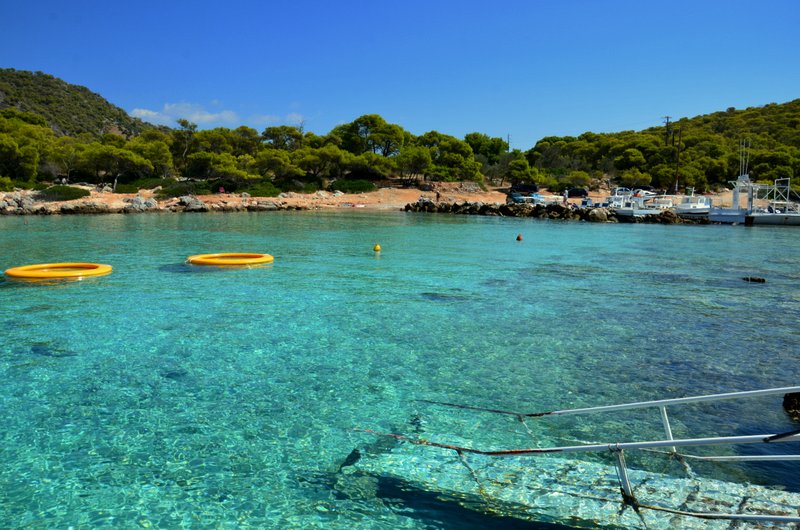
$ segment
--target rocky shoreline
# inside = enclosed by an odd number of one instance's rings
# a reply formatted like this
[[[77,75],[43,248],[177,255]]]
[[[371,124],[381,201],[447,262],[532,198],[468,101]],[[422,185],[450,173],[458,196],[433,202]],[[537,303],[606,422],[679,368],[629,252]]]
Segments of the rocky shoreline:
[[[184,196],[164,201],[139,196],[122,198],[113,202],[96,199],[91,199],[57,202],[48,202],[36,201],[28,194],[12,193],[0,198],[0,215],[55,215],[106,214],[125,214],[155,212],[210,212],[214,211],[227,212],[290,210],[303,210],[309,207],[285,203],[279,200],[257,199],[246,197],[238,197],[234,199],[207,202],[193,196]]]
[[[618,216],[613,209],[586,207],[580,207],[570,204],[551,203],[546,205],[525,203],[521,204],[487,204],[479,202],[449,203],[436,203],[432,201],[422,199],[414,203],[405,205],[404,211],[415,212],[444,213],[466,215],[478,215],[512,217],[528,217],[540,219],[579,221],[602,223],[612,222],[664,224],[708,224],[707,219],[697,218],[682,218],[672,211],[666,210],[658,214],[639,218]]]
[[[154,198],[139,195],[113,198],[94,196],[71,201],[51,202],[37,200],[31,193],[13,192],[0,197],[0,215],[75,215],[156,213],[199,212],[252,212],[290,210],[306,210],[335,207],[339,208],[356,206],[350,202],[327,204],[293,200],[298,197],[254,198],[246,194],[218,196],[204,200],[195,196],[185,196],[159,201]],[[602,223],[625,222],[667,224],[706,224],[707,220],[682,218],[670,211],[642,218],[618,217],[614,210],[605,208],[579,207],[573,204],[507,204],[465,200],[460,202],[452,200],[436,202],[430,198],[422,196],[416,201],[392,208],[409,212],[439,213],[461,215],[477,215],[579,221]]]

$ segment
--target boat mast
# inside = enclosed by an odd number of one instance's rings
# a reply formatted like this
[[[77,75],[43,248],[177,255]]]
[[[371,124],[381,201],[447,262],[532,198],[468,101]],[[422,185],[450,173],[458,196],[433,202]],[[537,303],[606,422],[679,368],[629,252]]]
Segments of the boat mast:
[[[678,143],[676,147],[676,152],[675,157],[676,161],[675,174],[675,186],[674,193],[677,194],[678,192],[679,176],[680,160],[680,156],[682,133],[682,125],[680,125],[678,133]],[[673,146],[674,144],[674,134],[673,136]]]
[[[739,199],[740,188],[747,183],[747,211],[752,213],[754,200],[753,194],[754,190],[752,185],[750,185],[748,172],[749,160],[749,152],[751,144],[750,139],[740,139],[739,175],[737,181],[734,187],[733,200],[733,207],[740,208],[740,197]]]

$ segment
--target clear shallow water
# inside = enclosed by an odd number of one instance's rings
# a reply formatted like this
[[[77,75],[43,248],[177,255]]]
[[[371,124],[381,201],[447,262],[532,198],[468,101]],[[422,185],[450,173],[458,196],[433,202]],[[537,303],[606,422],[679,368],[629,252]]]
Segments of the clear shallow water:
[[[352,449],[377,442],[352,428],[415,433],[442,441],[470,441],[479,447],[526,447],[534,443],[519,425],[505,418],[441,409],[414,400],[431,399],[526,411],[585,406],[799,384],[800,234],[793,229],[708,226],[597,225],[513,219],[361,212],[293,213],[0,218],[0,268],[54,261],[92,261],[114,265],[112,276],[49,286],[0,281],[0,422],[0,519],[9,527],[310,528],[462,528],[486,526],[477,515],[414,501],[425,496],[351,497],[335,490],[335,473]],[[680,409],[672,413],[675,436],[780,432],[797,428],[781,410],[779,397]],[[659,417],[632,413],[603,417],[601,423],[561,419],[532,426],[540,444],[579,440],[642,439],[661,436]],[[275,265],[257,269],[219,270],[186,266],[188,254],[227,251],[273,253]],[[785,486],[800,492],[796,468],[777,465],[724,466],[712,469],[717,476]],[[766,284],[743,283],[742,276],[765,276]],[[378,257],[371,250],[376,241],[384,248]]]

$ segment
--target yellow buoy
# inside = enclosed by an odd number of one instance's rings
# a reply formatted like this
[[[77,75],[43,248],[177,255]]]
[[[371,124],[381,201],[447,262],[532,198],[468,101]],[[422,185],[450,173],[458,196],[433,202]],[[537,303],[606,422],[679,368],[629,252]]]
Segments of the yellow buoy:
[[[379,252],[381,251],[381,247],[380,245],[376,243],[373,248],[373,249],[375,252]]]

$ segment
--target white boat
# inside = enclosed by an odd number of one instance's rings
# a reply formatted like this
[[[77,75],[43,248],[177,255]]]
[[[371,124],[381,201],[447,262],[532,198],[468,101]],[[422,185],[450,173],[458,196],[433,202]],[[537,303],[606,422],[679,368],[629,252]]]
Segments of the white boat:
[[[611,196],[606,197],[605,206],[612,209],[622,208],[625,203],[630,197],[633,194],[629,188],[624,188],[616,187],[613,191]]]
[[[663,213],[665,209],[648,201],[653,198],[641,196],[631,195],[625,198],[621,206],[614,208],[617,216],[627,218],[642,218]]]
[[[790,178],[784,178],[782,179],[776,179],[772,188],[769,194],[769,202],[766,208],[752,211],[746,215],[744,221],[746,226],[759,225],[769,225],[800,226],[800,204],[791,200]]]
[[[652,198],[648,204],[651,208],[655,209],[666,210],[670,210],[674,208],[674,203],[673,199],[666,196]]]
[[[751,181],[748,174],[744,173],[739,176],[736,181],[729,181],[733,188],[732,203],[730,207],[715,206],[710,209],[708,216],[709,221],[713,223],[734,224],[740,224],[745,222],[746,215],[754,210],[754,201],[758,193],[764,186]],[[741,207],[741,197],[744,195],[747,199],[747,203],[746,207]]]
[[[683,197],[680,203],[675,206],[675,211],[679,216],[695,218],[708,216],[712,207],[712,202],[711,198],[701,195],[694,195],[694,188],[689,188],[689,194]]]
[[[771,187],[755,183],[750,180],[748,172],[749,156],[749,141],[743,140],[740,144],[740,165],[738,178],[734,181],[730,181],[732,188],[732,202],[731,207],[715,206],[710,209],[708,216],[708,220],[713,223],[734,224],[743,224],[746,220],[746,216],[755,210],[755,201]],[[746,197],[746,207],[741,206],[742,196]]]

